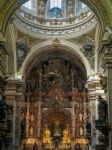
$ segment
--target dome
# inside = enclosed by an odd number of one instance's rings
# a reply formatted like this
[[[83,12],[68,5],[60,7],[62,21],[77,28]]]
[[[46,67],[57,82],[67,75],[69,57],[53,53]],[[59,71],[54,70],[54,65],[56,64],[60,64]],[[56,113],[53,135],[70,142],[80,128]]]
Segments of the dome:
[[[44,14],[45,19],[54,19],[58,18],[59,19],[64,18],[62,19],[73,17],[75,17],[89,10],[89,7],[83,3],[79,0],[75,1],[77,0],[72,1],[72,0],[67,2],[66,0],[46,0],[38,2],[38,0],[30,0],[24,4],[23,5],[21,8],[22,10],[27,12],[28,13],[32,14],[34,16],[40,17],[38,16],[43,14],[45,9],[46,14]]]
[[[75,36],[79,36],[92,29],[96,26],[96,18],[94,14],[88,6],[80,1],[81,0],[67,0],[69,1],[63,0],[45,0],[41,1],[37,0],[29,0],[29,1],[22,5],[18,11],[16,12],[15,19],[15,23],[18,28],[22,30],[22,28],[24,33],[26,29],[26,32],[35,36],[38,34],[40,34],[48,38],[48,36],[61,36],[66,35],[66,37]],[[21,27],[25,27],[26,28],[25,30]]]

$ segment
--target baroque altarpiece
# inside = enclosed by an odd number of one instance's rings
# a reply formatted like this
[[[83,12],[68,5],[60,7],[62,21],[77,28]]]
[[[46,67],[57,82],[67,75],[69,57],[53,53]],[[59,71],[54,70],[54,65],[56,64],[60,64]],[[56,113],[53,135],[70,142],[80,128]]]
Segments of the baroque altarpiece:
[[[83,69],[67,60],[60,58],[53,58],[42,62],[39,64],[33,66],[28,73],[26,77],[25,85],[24,89],[25,91],[24,96],[25,94],[25,104],[22,108],[21,115],[21,141],[28,149],[28,144],[33,143],[32,146],[36,147],[46,149],[58,148],[63,149],[70,149],[74,146],[76,141],[83,141],[85,145],[89,143],[89,134],[91,134],[90,114],[90,110],[88,94],[87,88],[85,86],[86,81],[86,77],[84,74]]]

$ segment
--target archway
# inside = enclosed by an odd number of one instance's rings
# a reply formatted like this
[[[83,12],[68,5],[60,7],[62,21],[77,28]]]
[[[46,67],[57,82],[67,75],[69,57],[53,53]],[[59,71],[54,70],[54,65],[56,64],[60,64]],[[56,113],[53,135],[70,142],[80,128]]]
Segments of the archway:
[[[97,16],[101,26],[102,31],[104,31],[105,26],[108,24],[108,20],[109,20],[107,16],[108,16],[108,15],[103,6],[101,2],[98,3],[98,4],[93,1],[93,3],[91,0],[91,2],[88,0],[81,0],[90,7],[96,15]],[[11,17],[14,13],[17,8],[21,6],[21,5],[27,1],[28,0],[18,1],[20,0],[12,2],[12,4],[10,4],[10,9],[7,8],[5,14],[5,18],[3,15],[4,19],[3,17],[4,23],[1,25],[3,33],[5,33],[7,25]],[[100,5],[100,8],[102,5],[103,11],[102,9],[98,9]],[[105,14],[105,16],[101,15],[104,14]],[[104,20],[105,20],[105,22],[101,21]]]
[[[56,37],[57,42],[55,44],[55,39],[52,40],[48,40],[37,45],[33,46],[30,52],[23,63],[21,68],[20,69],[18,73],[20,73],[23,77],[24,79],[26,72],[27,74],[28,67],[29,69],[32,64],[32,62],[36,59],[37,55],[41,55],[40,56],[42,59],[42,55],[46,54],[51,51],[51,52],[53,56],[53,52],[57,53],[57,54],[61,52],[62,52],[63,57],[64,57],[64,53],[70,54],[72,56],[71,59],[79,58],[76,60],[78,61],[77,64],[79,61],[79,64],[82,63],[86,69],[87,74],[87,78],[92,72],[92,70],[90,65],[88,61],[85,57],[80,51],[81,47],[77,44],[78,43],[74,44],[65,40],[57,39]]]
[[[26,105],[23,109],[22,114],[26,119],[26,136],[21,140],[24,140],[26,145],[29,146],[29,140],[35,140],[39,147],[43,146],[44,149],[59,148],[63,149],[64,148],[70,149],[73,148],[79,139],[80,139],[87,143],[80,143],[82,148],[89,145],[89,141],[87,138],[87,134],[91,134],[86,131],[86,125],[90,124],[90,111],[88,94],[87,89],[85,86],[87,79],[87,75],[86,68],[84,64],[87,60],[83,63],[78,52],[68,49],[69,47],[60,46],[59,40],[57,43],[49,45],[42,46],[41,49],[34,49],[33,53],[26,59],[31,61],[26,61],[26,65],[23,65],[25,84],[25,99]],[[81,58],[85,61],[84,57]]]
[[[54,109],[50,110],[45,109],[47,110],[43,111],[42,118],[43,118],[42,122],[43,130],[43,146],[46,147],[46,135],[47,137],[46,133],[46,129],[50,131],[50,135],[52,139],[51,142],[52,142],[52,146],[55,150],[55,148],[59,148],[60,147],[62,143],[60,142],[62,142],[65,135],[64,135],[65,130],[69,132],[69,134],[67,133],[68,134],[66,138],[69,138],[65,140],[72,140],[70,139],[72,131],[71,129],[72,121],[72,116],[70,112],[71,111],[57,109],[53,110]]]
[[[74,141],[72,144],[76,143],[76,138],[82,138],[86,139],[86,130],[85,126],[88,125],[90,129],[90,120],[88,116],[90,115],[89,108],[89,102],[87,90],[85,86],[86,80],[87,82],[87,77],[91,74],[92,70],[90,65],[88,61],[80,50],[81,46],[70,42],[56,38],[52,40],[46,40],[46,42],[43,42],[32,47],[23,64],[20,70],[20,74],[22,75],[25,80],[25,88],[23,93],[25,97],[25,107],[23,106],[22,112],[23,118],[22,123],[24,123],[24,117],[26,117],[26,137],[29,138],[27,142],[31,143],[32,139],[29,137],[36,137],[35,141],[39,143],[37,144],[41,147],[42,140],[40,136],[44,137],[42,131],[44,127],[41,124],[42,120],[41,115],[42,111],[46,111],[48,109],[55,109],[59,108],[60,109],[64,108],[69,110],[69,111],[73,109],[72,116],[72,123],[73,123],[72,127],[70,126],[72,134]],[[95,6],[94,4],[90,7],[95,9],[99,18],[102,29],[104,32],[104,25],[102,21],[103,16],[99,14],[99,10],[93,6]],[[58,117],[64,112],[60,112],[50,118],[57,118],[56,122],[62,118],[66,118],[66,115],[62,115],[64,117]],[[52,119],[53,129],[55,126],[55,121]],[[75,124],[76,122],[78,132],[75,131]],[[61,124],[64,120],[59,123],[63,126],[62,131],[66,127]],[[84,107],[85,103],[87,103],[88,108]],[[34,117],[37,122],[34,124]],[[7,16],[5,21],[7,22],[8,20]],[[83,122],[83,123],[79,125],[79,122]],[[59,65],[61,68],[56,67]],[[47,101],[47,104],[43,103]],[[77,116],[79,116],[79,121],[77,117]],[[74,113],[78,114],[75,116]],[[88,135],[90,134],[90,130],[89,131]],[[15,9],[15,4],[13,8]],[[11,14],[9,12],[9,17]],[[35,115],[38,114],[38,117]],[[51,130],[51,127],[48,129]],[[66,71],[67,69],[67,73],[65,73]],[[4,30],[5,32],[5,25]]]

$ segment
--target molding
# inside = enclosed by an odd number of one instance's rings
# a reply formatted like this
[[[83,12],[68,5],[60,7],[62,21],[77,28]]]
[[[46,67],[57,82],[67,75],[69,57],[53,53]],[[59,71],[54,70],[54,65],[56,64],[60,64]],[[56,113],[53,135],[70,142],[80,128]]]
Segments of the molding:
[[[101,43],[98,50],[100,54],[101,53],[104,52],[105,48],[110,47],[112,47],[112,37],[111,36],[106,40],[101,41]]]
[[[101,67],[104,69],[108,68],[106,67],[111,67],[112,69],[112,39],[111,35],[108,35],[108,38],[104,40],[101,41],[98,51],[99,57],[100,62],[101,60]]]
[[[85,57],[81,52],[80,50],[80,46],[77,45],[71,42],[69,42],[65,40],[60,39],[60,43],[56,45],[53,45],[53,41],[52,40],[48,40],[39,44],[38,44],[31,48],[31,49],[24,62],[23,63],[21,68],[19,72],[17,73],[20,74],[18,73],[22,74],[23,78],[25,76],[26,70],[31,62],[35,60],[33,59],[39,54],[48,50],[51,50],[51,52],[53,48],[66,50],[64,51],[69,52],[72,54],[74,55],[72,56],[77,56],[77,57],[80,61],[81,62],[83,63],[85,67],[87,72],[87,76],[89,76],[91,74],[92,70],[88,61]]]
[[[67,39],[73,37],[78,37],[88,32],[89,32],[95,28],[97,24],[97,21],[94,15],[89,18],[88,18],[83,22],[79,24],[70,25],[69,27],[55,27],[57,28],[53,27],[49,27],[45,26],[44,27],[37,24],[31,23],[27,21],[21,17],[16,15],[14,19],[14,24],[18,30],[22,31],[21,32],[29,34],[30,36],[37,37],[41,36],[41,38],[47,38],[47,39],[55,36],[56,37],[61,37]]]

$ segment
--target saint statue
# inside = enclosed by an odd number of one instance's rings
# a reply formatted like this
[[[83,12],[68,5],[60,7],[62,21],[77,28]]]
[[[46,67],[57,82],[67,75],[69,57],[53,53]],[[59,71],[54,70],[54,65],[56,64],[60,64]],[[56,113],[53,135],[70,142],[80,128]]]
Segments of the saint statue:
[[[30,130],[30,136],[33,136],[33,127],[31,127]]]
[[[32,123],[34,120],[34,115],[32,113],[31,118]]]
[[[83,120],[83,116],[81,112],[79,114],[79,120],[82,121]]]
[[[85,111],[83,118],[83,119],[86,124],[87,120],[87,116],[88,117],[86,112]]]
[[[38,150],[38,144],[37,146],[36,141],[33,146],[33,150]]]
[[[54,135],[60,135],[61,131],[59,125],[59,121],[56,121],[55,124],[54,131]]]
[[[84,130],[82,126],[81,126],[79,130],[80,134],[80,136],[83,136],[84,134]]]
[[[81,144],[76,144],[74,150],[82,150],[82,149],[80,145]]]

